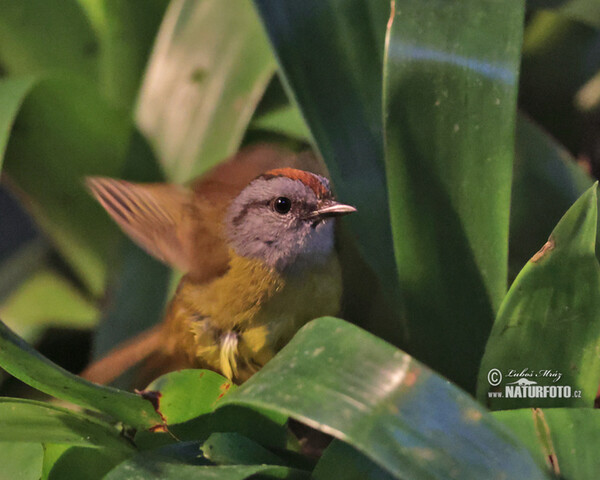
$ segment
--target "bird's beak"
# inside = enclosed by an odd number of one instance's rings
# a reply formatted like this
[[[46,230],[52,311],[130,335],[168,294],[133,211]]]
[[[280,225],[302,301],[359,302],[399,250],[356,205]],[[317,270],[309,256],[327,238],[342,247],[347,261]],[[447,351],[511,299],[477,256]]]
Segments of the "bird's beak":
[[[358,211],[355,207],[337,202],[330,200],[328,200],[319,205],[318,209],[312,212],[309,216],[309,218],[313,218],[317,217],[321,218],[342,216]]]

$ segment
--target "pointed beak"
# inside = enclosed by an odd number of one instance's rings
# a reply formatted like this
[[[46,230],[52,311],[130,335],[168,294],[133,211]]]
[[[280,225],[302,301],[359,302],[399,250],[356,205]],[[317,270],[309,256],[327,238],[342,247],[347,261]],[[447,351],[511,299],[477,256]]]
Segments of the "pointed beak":
[[[337,202],[330,200],[322,203],[317,210],[313,211],[309,216],[309,218],[313,218],[317,217],[321,218],[342,216],[358,211],[355,207]]]

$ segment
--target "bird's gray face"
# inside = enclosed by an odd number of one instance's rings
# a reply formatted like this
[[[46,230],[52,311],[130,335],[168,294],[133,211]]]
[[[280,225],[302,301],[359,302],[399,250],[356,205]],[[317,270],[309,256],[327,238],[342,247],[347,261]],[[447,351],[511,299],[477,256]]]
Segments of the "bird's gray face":
[[[316,175],[297,171],[311,183],[286,176],[273,176],[266,174],[251,182],[231,204],[226,219],[226,232],[231,246],[237,254],[241,256],[260,259],[270,266],[282,271],[322,262],[326,259],[332,251],[334,242],[334,217],[355,211],[352,207],[335,202],[332,197],[327,179]]]

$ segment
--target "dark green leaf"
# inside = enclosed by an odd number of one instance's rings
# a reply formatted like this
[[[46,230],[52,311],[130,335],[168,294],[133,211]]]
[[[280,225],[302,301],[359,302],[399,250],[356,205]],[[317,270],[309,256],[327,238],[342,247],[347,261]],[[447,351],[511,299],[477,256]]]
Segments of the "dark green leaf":
[[[12,127],[18,112],[25,97],[29,93],[35,82],[35,78],[31,76],[20,77],[4,78],[0,79],[0,167],[2,166],[2,162]]]
[[[71,444],[92,447],[106,447],[128,451],[133,449],[130,443],[121,436],[119,431],[111,425],[96,419],[61,408],[37,401],[11,398],[0,398],[0,441]]]
[[[87,448],[76,446],[64,449],[62,445],[44,445],[44,463],[50,451],[56,449],[59,454],[48,467],[46,475],[42,480],[101,480],[110,470],[123,461],[130,455],[119,450],[109,449]]]
[[[288,345],[258,373],[222,401],[221,405],[234,404],[252,406],[285,414],[346,442],[396,477],[416,479],[447,478],[449,470],[460,479],[504,478],[547,478],[537,467],[526,450],[471,397],[391,345],[344,321],[332,318],[323,318],[311,322],[300,330]]]
[[[280,68],[292,96],[300,109],[314,140],[330,171],[336,191],[341,200],[355,205],[360,213],[344,219],[351,231],[348,241],[356,241],[359,253],[376,273],[371,291],[375,292],[382,286],[387,294],[380,297],[379,302],[393,302],[398,293],[396,268],[390,260],[393,254],[383,156],[381,95],[382,69],[385,27],[389,14],[389,0],[306,0],[302,2],[276,2],[265,0],[255,0],[279,62]],[[404,330],[397,313],[393,316],[362,318],[362,323],[397,344],[404,340]],[[354,281],[344,287],[355,298],[368,298],[363,282]]]
[[[575,202],[580,195],[592,185],[592,179],[576,163],[571,155],[539,127],[521,115],[517,121],[516,142],[516,151],[511,199],[509,258],[510,279],[514,279],[523,266],[545,241],[566,210]]]
[[[478,364],[497,309],[506,290],[510,193],[514,143],[515,108],[524,5],[523,1],[475,0],[457,2],[396,0],[395,13],[389,27],[384,76],[385,145],[396,258],[410,338],[410,352],[469,391],[474,391]]]
[[[201,452],[205,458],[218,465],[255,465],[266,464],[281,465],[285,463],[278,457],[257,443],[238,433],[227,433],[215,432],[201,445]]]
[[[328,480],[336,478],[344,478],[344,480],[391,480],[395,478],[372,461],[360,453],[350,446],[338,440],[334,440],[328,448],[326,449],[313,472],[313,478],[316,480]]]
[[[42,445],[38,443],[12,442],[1,441],[0,444],[0,464],[2,468],[1,474],[2,478],[9,480],[39,480],[42,471],[43,451]]]
[[[482,363],[478,383],[478,398],[495,409],[528,407],[586,406],[592,408],[600,380],[600,359],[597,353],[600,346],[600,324],[597,320],[600,314],[600,267],[595,257],[597,218],[597,184],[592,187],[571,207],[553,231],[548,241],[523,269],[514,282],[502,305],[490,336]],[[546,396],[508,398],[512,390],[517,395],[528,389],[520,386],[523,382],[533,382],[533,388],[566,388],[571,391],[551,397],[551,390],[547,390]],[[490,377],[488,372],[497,369],[502,376]],[[557,376],[549,376],[545,371]],[[495,397],[503,393],[503,398]]]
[[[220,0],[184,0],[171,3],[160,30],[141,92],[137,114],[138,124],[153,146],[169,179],[178,182],[188,181],[216,164],[237,150],[256,106],[273,73],[275,65],[265,37],[252,6],[249,2],[237,2],[235,7],[225,8]]]
[[[519,410],[494,412],[494,417],[509,427],[530,450],[534,457],[540,464],[556,470],[566,479],[589,480],[596,480],[600,469],[600,458],[597,453],[600,446],[597,440],[597,432],[600,427],[600,411],[589,409],[525,409]]]
[[[151,403],[139,396],[112,388],[96,385],[86,381],[77,376],[70,373],[56,365],[40,354],[11,331],[0,320],[0,366],[9,373],[31,386],[50,395],[84,406],[102,411],[130,425],[141,428],[148,428],[163,423]]]

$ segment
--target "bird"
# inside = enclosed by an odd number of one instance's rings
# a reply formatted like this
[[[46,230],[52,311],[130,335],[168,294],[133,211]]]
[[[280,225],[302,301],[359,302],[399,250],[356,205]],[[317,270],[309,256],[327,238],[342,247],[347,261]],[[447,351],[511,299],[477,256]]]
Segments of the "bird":
[[[91,193],[130,238],[149,253],[169,265],[185,273],[167,307],[163,322],[116,348],[81,373],[82,377],[97,383],[109,383],[135,364],[146,362],[141,375],[147,383],[165,372],[185,368],[205,368],[221,374],[236,384],[243,383],[268,362],[304,324],[316,317],[339,314],[342,291],[341,269],[334,242],[336,218],[355,212],[357,208],[335,200],[329,180],[312,154],[297,155],[275,146],[260,144],[241,150],[238,154],[192,183],[191,188],[165,183],[144,184],[103,177],[88,177],[85,182]],[[297,167],[311,165],[313,172]]]

